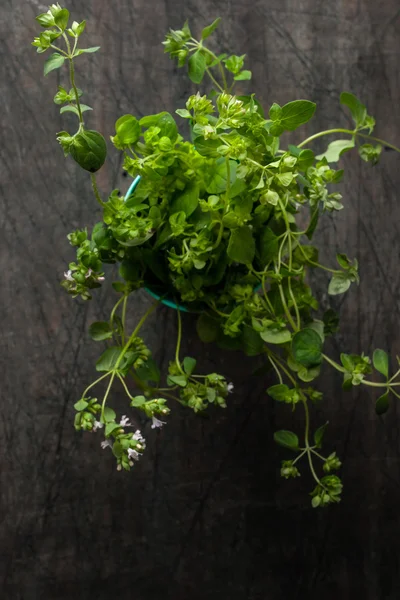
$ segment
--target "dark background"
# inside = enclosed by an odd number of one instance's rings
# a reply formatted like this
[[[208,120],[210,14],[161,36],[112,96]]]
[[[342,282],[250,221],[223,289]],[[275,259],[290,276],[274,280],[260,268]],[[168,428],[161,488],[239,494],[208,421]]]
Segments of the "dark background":
[[[279,478],[279,461],[288,455],[272,443],[272,431],[284,427],[302,428],[302,415],[277,406],[264,394],[267,381],[250,376],[254,361],[199,343],[190,316],[184,319],[186,335],[183,351],[199,357],[203,369],[216,368],[235,382],[235,392],[226,411],[213,411],[210,421],[176,408],[161,433],[151,431],[148,423],[141,423],[150,447],[133,473],[117,473],[110,451],[100,450],[100,435],[77,434],[72,427],[73,404],[95,373],[93,365],[100,348],[88,339],[87,328],[91,321],[106,317],[116,298],[108,282],[89,304],[69,298],[58,283],[73,254],[65,235],[75,228],[96,223],[101,215],[90,191],[89,177],[61,154],[54,133],[74,125],[74,116],[60,116],[52,100],[57,84],[66,82],[66,69],[42,76],[44,58],[29,45],[37,31],[33,17],[44,9],[39,1],[1,0],[1,36],[0,96],[1,100],[0,188],[2,317],[1,322],[1,366],[0,597],[6,600],[104,600],[115,597],[124,600],[253,600],[362,598],[368,600],[399,598],[399,410],[395,402],[383,419],[374,415],[374,395],[364,388],[344,394],[339,376],[326,369],[323,385],[325,401],[313,414],[313,427],[331,420],[325,442],[327,450],[335,449],[345,462],[341,472],[345,486],[342,504],[320,512],[310,508],[311,482],[305,468],[301,480],[285,482]],[[220,14],[224,20],[215,37],[216,49],[247,54],[254,82],[242,85],[243,92],[256,92],[264,107],[305,97],[319,104],[315,120],[291,136],[294,143],[319,129],[350,124],[338,102],[343,89],[359,95],[377,121],[376,134],[399,145],[400,129],[399,6],[397,0],[228,0],[224,1],[144,0],[70,0],[68,6],[76,20],[88,19],[86,46],[101,45],[101,52],[77,59],[77,84],[86,92],[82,100],[95,108],[87,123],[108,137],[117,118],[128,111],[138,116],[184,106],[185,100],[196,89],[164,54],[160,43],[168,27],[179,28],[187,17],[196,33]],[[326,216],[317,236],[324,260],[332,263],[338,250],[360,259],[361,284],[332,302],[342,313],[342,326],[330,351],[371,352],[376,346],[400,355],[399,314],[399,209],[400,157],[387,151],[375,168],[348,154],[342,161],[347,170],[342,189],[346,209],[332,217]],[[176,314],[164,307],[145,327],[146,338],[165,369],[173,349]],[[98,179],[103,196],[115,187],[127,188],[118,154],[113,150]],[[150,300],[140,292],[129,306],[132,323],[142,315]],[[327,290],[327,280],[319,275],[313,282]],[[321,304],[327,306],[327,294],[320,293]]]

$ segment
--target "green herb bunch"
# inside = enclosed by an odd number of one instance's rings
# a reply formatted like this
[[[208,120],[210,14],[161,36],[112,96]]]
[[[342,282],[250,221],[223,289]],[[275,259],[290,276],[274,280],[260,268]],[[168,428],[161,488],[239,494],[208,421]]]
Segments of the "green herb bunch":
[[[177,115],[188,122],[191,142],[183,138],[173,116],[166,111],[139,119],[129,114],[117,119],[111,141],[124,155],[124,168],[131,177],[141,176],[136,192],[124,197],[115,189],[104,202],[97,187],[95,173],[106,160],[106,142],[100,133],[85,128],[84,113],[92,108],[81,103],[82,92],[75,84],[74,60],[99,48],[77,48],[86,22],[69,24],[69,11],[55,3],[36,19],[44,31],[32,42],[39,52],[55,50],[45,64],[45,74],[68,64],[71,90],[59,86],[53,101],[79,117],[78,130],[73,134],[63,131],[56,136],[65,153],[91,174],[94,194],[103,211],[103,222],[68,234],[69,241],[76,249],[76,261],[70,264],[62,284],[69,294],[90,300],[92,291],[103,284],[105,264],[119,264],[119,280],[111,284],[119,296],[108,321],[92,323],[89,332],[93,340],[111,343],[95,364],[100,377],[88,386],[76,404],[75,428],[105,433],[103,447],[111,446],[119,469],[130,469],[146,447],[142,432],[129,433],[130,419],[124,415],[119,419],[108,403],[115,383],[122,385],[130,405],[152,419],[152,428],[162,426],[174,400],[200,414],[211,404],[223,407],[233,387],[221,374],[197,374],[195,358],[181,358],[181,309],[196,314],[199,339],[264,358],[276,374],[277,383],[266,390],[271,399],[304,409],[304,432],[301,438],[289,430],[276,431],[274,441],[290,451],[292,458],[282,462],[281,474],[283,478],[298,477],[301,463],[310,469],[313,480],[312,507],[339,502],[343,483],[334,473],[342,465],[335,452],[322,455],[320,450],[327,423],[311,431],[310,406],[321,401],[322,394],[310,384],[319,377],[323,361],[344,375],[343,389],[361,385],[376,387],[380,394],[375,408],[380,415],[388,409],[390,393],[398,397],[399,371],[389,375],[389,358],[383,350],[375,350],[372,361],[368,356],[341,353],[339,363],[324,353],[324,340],[337,331],[339,318],[331,308],[322,314],[306,278],[309,269],[322,269],[331,273],[328,294],[341,294],[359,280],[357,260],[338,253],[336,267],[321,265],[317,248],[310,243],[322,214],[343,209],[341,194],[335,190],[344,173],[336,167],[341,154],[354,149],[363,160],[376,164],[384,147],[399,151],[396,147],[371,135],[375,122],[354,94],[343,92],[339,101],[351,111],[354,129],[336,128],[314,134],[296,145],[280,148],[280,136],[310,121],[317,106],[308,100],[296,100],[280,106],[274,102],[267,117],[255,96],[234,94],[236,83],[251,79],[251,72],[244,68],[245,55],[215,54],[205,43],[221,19],[202,30],[200,41],[192,37],[188,24],[166,35],[164,51],[188,69],[190,80],[199,85],[207,75],[213,88],[206,94],[192,94]],[[166,299],[177,304],[178,338],[164,386],[160,387],[161,374],[140,332],[148,316]],[[126,329],[126,317],[130,295],[143,287],[158,298],[130,332]],[[322,154],[315,156],[309,146],[317,137],[339,135]],[[100,381],[106,382],[106,390],[100,401],[90,395]],[[298,214],[307,212],[309,225],[300,228]],[[369,377],[374,371],[384,378],[378,381]]]

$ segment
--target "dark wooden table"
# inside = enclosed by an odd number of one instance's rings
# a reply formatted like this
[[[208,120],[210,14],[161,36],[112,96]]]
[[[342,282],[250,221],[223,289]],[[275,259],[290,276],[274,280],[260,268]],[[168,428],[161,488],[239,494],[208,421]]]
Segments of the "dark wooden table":
[[[272,431],[288,424],[288,411],[275,405],[265,394],[266,381],[249,376],[254,362],[197,342],[191,317],[185,318],[186,350],[198,355],[203,368],[217,368],[236,382],[236,391],[226,411],[215,412],[209,421],[176,409],[163,430],[155,434],[143,423],[150,442],[146,456],[131,474],[118,473],[110,456],[100,449],[98,436],[76,434],[72,426],[73,404],[93,374],[98,347],[88,339],[87,328],[92,320],[105,318],[115,299],[108,285],[88,304],[70,299],[58,284],[67,263],[74,257],[65,235],[73,229],[94,223],[101,217],[90,192],[88,177],[69,160],[65,162],[54,133],[72,125],[74,116],[60,117],[52,99],[57,84],[65,81],[65,72],[42,77],[43,59],[29,46],[36,30],[33,19],[41,7],[38,1],[4,0],[0,7],[1,78],[0,210],[1,228],[1,362],[0,597],[6,600],[132,600],[229,600],[332,599],[395,600],[400,596],[399,523],[400,485],[398,408],[394,402],[384,418],[374,416],[374,396],[364,389],[344,394],[337,376],[327,370],[324,382],[325,400],[313,415],[315,425],[331,420],[325,442],[344,459],[343,476],[345,487],[342,505],[323,511],[311,510],[307,493],[312,485],[307,475],[293,483],[280,480],[277,468],[284,453],[272,443]],[[400,136],[399,6],[397,0],[261,0],[247,1],[141,0],[72,0],[68,7],[78,21],[87,17],[89,45],[102,45],[101,53],[79,59],[77,78],[85,93],[83,100],[95,108],[89,123],[109,137],[115,120],[126,111],[138,115],[181,107],[195,88],[164,54],[160,45],[167,27],[180,27],[187,16],[196,31],[219,15],[225,18],[216,38],[220,49],[247,54],[254,81],[242,90],[255,91],[264,106],[304,97],[318,102],[316,119],[291,138],[296,142],[312,132],[350,121],[338,102],[343,89],[359,94],[377,120],[377,134],[398,144]],[[355,157],[345,156],[346,177],[342,186],[345,210],[331,218],[326,216],[318,234],[325,260],[333,262],[336,250],[360,260],[361,284],[332,303],[342,311],[342,327],[331,349],[370,353],[376,346],[400,354],[399,313],[399,218],[400,156],[387,151],[380,164],[372,168]],[[165,369],[171,352],[176,315],[165,307],[144,332]],[[116,151],[98,176],[103,195],[118,186],[127,187]],[[140,292],[129,309],[133,321],[142,314],[150,300]],[[313,282],[326,290],[326,278],[319,276]],[[293,416],[293,427],[301,426],[301,414]]]

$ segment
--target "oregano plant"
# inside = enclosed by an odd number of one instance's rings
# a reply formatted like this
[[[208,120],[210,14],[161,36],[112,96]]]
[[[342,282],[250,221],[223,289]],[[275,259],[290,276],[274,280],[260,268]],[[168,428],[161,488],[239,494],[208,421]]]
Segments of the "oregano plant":
[[[62,285],[71,296],[89,300],[94,290],[105,284],[104,264],[119,264],[119,278],[111,284],[118,298],[107,321],[92,323],[88,331],[93,340],[107,345],[95,364],[99,377],[89,384],[75,404],[75,429],[100,433],[102,448],[110,447],[119,469],[130,470],[147,446],[141,431],[132,432],[131,416],[117,416],[111,405],[116,384],[124,390],[129,407],[150,417],[153,429],[163,426],[174,402],[202,414],[211,405],[224,408],[233,385],[220,373],[199,374],[195,357],[181,357],[182,310],[195,315],[198,334],[202,341],[262,358],[276,376],[276,382],[265,391],[271,399],[304,411],[304,431],[300,434],[287,430],[276,431],[273,439],[288,452],[280,470],[283,478],[298,477],[301,469],[309,469],[313,483],[311,494],[312,507],[323,507],[340,500],[343,485],[337,473],[341,463],[334,450],[321,450],[327,424],[311,424],[311,407],[323,399],[317,386],[323,362],[342,374],[344,391],[360,385],[377,389],[376,413],[383,414],[388,408],[391,395],[399,398],[400,368],[392,372],[386,351],[377,349],[372,357],[342,352],[338,358],[329,356],[324,349],[326,338],[338,331],[339,317],[331,308],[322,313],[306,277],[311,269],[323,269],[331,275],[328,295],[342,294],[359,281],[357,260],[338,253],[336,265],[327,266],[320,263],[318,248],[310,242],[323,214],[343,210],[342,194],[336,189],[344,174],[336,165],[344,152],[357,152],[363,161],[377,163],[384,147],[400,152],[396,146],[371,135],[376,124],[364,105],[350,92],[341,93],[340,102],[351,112],[353,128],[340,127],[318,132],[299,143],[282,147],[279,137],[300,127],[312,119],[317,105],[301,98],[281,106],[274,102],[267,113],[255,96],[236,93],[236,85],[251,79],[251,71],[245,68],[245,55],[215,54],[208,39],[219,24],[220,18],[202,30],[199,40],[193,37],[187,22],[181,30],[171,30],[163,43],[165,52],[187,71],[192,82],[201,86],[206,78],[210,86],[188,98],[185,108],[176,110],[181,125],[188,124],[189,140],[182,136],[175,117],[164,111],[138,119],[129,113],[118,118],[110,141],[123,154],[125,171],[136,180],[124,196],[114,189],[106,200],[101,197],[95,175],[107,159],[105,137],[85,125],[92,109],[81,101],[83,93],[75,81],[75,60],[100,48],[80,48],[86,21],[70,23],[69,11],[56,3],[36,19],[43,30],[33,43],[39,53],[52,52],[44,65],[44,75],[66,66],[65,84],[53,96],[62,113],[71,112],[77,116],[77,130],[58,132],[57,139],[65,154],[90,173],[95,198],[104,212],[102,221],[69,233],[68,240],[76,250],[76,260],[67,268]],[[142,326],[162,302],[176,309],[177,341],[167,374],[161,374],[141,333]],[[125,319],[135,291],[144,288],[156,299],[130,332]],[[314,156],[312,142],[326,135],[330,141],[324,153]],[[104,394],[94,395],[100,382],[106,385]]]

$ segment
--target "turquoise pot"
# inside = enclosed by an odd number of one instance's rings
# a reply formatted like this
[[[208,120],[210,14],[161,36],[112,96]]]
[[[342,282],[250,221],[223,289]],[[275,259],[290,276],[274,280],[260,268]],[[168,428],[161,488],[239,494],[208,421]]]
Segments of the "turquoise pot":
[[[159,295],[150,289],[146,287],[145,289],[151,296],[157,300],[160,300],[162,304],[169,307],[182,312],[191,312],[189,309],[168,299],[169,298],[163,298]],[[141,180],[141,176],[139,174],[133,181],[130,186],[125,196],[126,201],[132,194]]]

